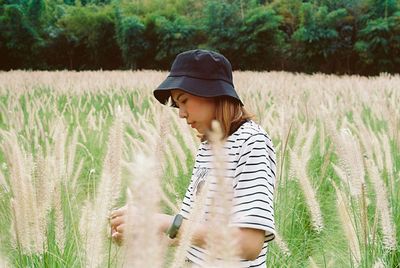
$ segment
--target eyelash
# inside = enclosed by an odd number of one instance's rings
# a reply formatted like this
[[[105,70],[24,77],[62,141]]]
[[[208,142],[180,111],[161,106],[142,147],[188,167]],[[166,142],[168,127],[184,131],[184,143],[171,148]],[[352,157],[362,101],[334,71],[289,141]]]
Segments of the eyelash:
[[[187,101],[187,99],[182,100],[184,101],[179,101],[183,104],[185,104]],[[177,102],[175,102],[175,106],[178,108],[179,108],[179,104],[178,106]]]

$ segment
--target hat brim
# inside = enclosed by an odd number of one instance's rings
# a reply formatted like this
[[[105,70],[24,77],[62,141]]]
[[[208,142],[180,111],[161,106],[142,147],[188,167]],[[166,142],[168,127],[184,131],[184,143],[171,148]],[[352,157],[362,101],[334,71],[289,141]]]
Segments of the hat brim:
[[[212,97],[225,96],[233,98],[237,101],[242,105],[243,104],[236,92],[233,86],[229,83],[223,80],[214,80],[202,79],[185,76],[168,76],[153,92],[155,98],[162,104],[166,104],[171,96],[171,90],[175,89],[179,89],[193,95],[201,97]]]

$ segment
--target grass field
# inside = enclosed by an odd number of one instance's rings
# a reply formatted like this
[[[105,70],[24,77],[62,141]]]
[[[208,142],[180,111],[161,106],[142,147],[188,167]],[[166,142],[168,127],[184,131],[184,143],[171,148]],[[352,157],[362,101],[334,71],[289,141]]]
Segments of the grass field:
[[[0,73],[0,267],[180,267],[183,246],[167,250],[165,241],[160,241],[152,230],[153,223],[147,221],[151,211],[177,212],[189,181],[195,153],[199,142],[194,132],[178,117],[176,109],[159,105],[152,96],[152,91],[162,80],[167,73],[150,71],[136,72],[31,72],[14,71]],[[277,237],[271,244],[267,259],[268,267],[400,267],[399,231],[400,225],[400,76],[383,75],[376,77],[309,75],[274,72],[270,73],[236,72],[234,76],[235,85],[246,106],[271,136],[276,147],[279,170],[276,178],[275,199],[275,216]],[[112,243],[109,237],[108,216],[111,209],[122,205],[128,202],[142,207],[143,218],[135,232],[135,239],[120,247]]]

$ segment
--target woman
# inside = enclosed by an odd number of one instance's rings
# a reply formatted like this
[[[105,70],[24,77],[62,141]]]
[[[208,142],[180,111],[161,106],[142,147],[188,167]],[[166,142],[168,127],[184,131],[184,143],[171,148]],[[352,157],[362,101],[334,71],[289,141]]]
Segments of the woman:
[[[169,237],[179,242],[179,232],[186,223],[191,211],[196,194],[212,172],[212,152],[207,136],[211,128],[211,122],[216,119],[221,125],[224,137],[224,146],[228,152],[228,159],[226,159],[226,177],[232,180],[234,203],[232,219],[229,228],[233,228],[237,236],[242,267],[265,267],[265,263],[268,246],[268,242],[274,239],[274,228],[273,195],[276,169],[275,154],[271,140],[263,129],[250,118],[234,88],[230,63],[224,56],[215,52],[204,50],[192,50],[178,54],[172,66],[170,74],[165,80],[154,92],[155,98],[164,105],[170,99],[174,107],[179,108],[179,116],[199,132],[202,141],[198,150],[190,184],[185,195],[180,213],[174,217],[163,214],[157,215],[160,223],[160,231],[168,233]],[[195,231],[192,245],[187,254],[187,259],[202,267],[206,258],[206,252],[207,218]],[[111,224],[114,239],[119,240],[123,238],[124,208],[113,212]]]

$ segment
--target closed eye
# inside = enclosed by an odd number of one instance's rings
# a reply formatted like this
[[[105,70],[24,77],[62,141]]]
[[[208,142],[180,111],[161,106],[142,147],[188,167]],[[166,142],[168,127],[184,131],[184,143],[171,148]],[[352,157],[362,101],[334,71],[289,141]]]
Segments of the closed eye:
[[[179,106],[178,102],[182,105],[186,104],[187,103],[187,99],[184,99],[184,100],[175,102],[175,105],[178,109],[179,107]]]

